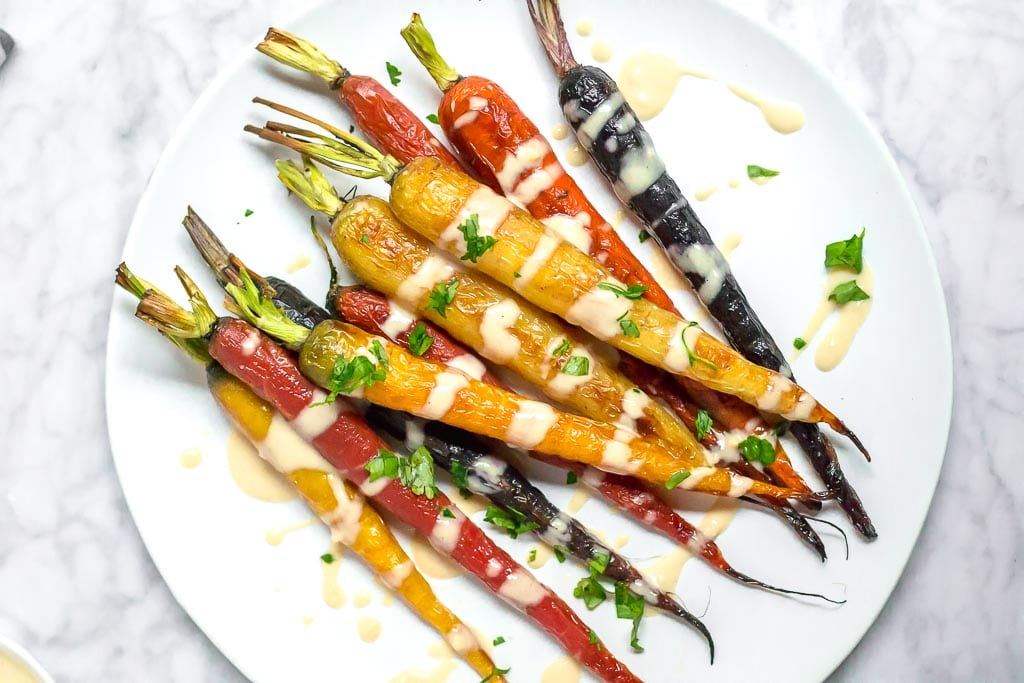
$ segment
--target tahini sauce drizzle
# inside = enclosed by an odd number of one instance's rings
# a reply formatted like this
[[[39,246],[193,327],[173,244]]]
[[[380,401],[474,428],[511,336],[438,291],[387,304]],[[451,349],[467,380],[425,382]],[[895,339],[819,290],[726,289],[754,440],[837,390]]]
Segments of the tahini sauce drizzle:
[[[562,140],[567,138],[570,132],[570,130],[567,124],[557,124],[552,128],[551,135],[553,139],[558,140]]]
[[[228,438],[226,446],[228,467],[233,480],[240,490],[253,498],[267,502],[281,502],[296,499],[299,495],[297,489],[268,463],[259,456],[258,452],[245,435],[233,429]]]
[[[265,532],[265,540],[269,545],[276,546],[280,545],[289,534],[307,528],[316,524],[320,521],[317,517],[313,517],[284,527],[270,529]]]
[[[727,261],[731,260],[732,254],[735,250],[742,242],[743,237],[742,233],[736,232],[730,232],[721,241],[719,249],[723,256]]]
[[[873,281],[873,271],[866,262],[860,274],[844,268],[833,270],[829,275],[822,289],[821,299],[801,337],[810,345],[811,340],[816,336],[826,319],[835,311],[839,311],[837,321],[818,344],[815,353],[815,366],[822,371],[831,371],[842,361],[851,346],[856,335],[866,319],[874,300]],[[827,298],[837,285],[847,282],[854,278],[860,287],[872,297],[864,301],[850,302],[840,305]],[[802,350],[795,350],[790,359],[794,360],[799,356]]]
[[[409,669],[391,678],[389,683],[446,683],[457,668],[458,661],[452,657],[446,657],[440,661],[436,668],[430,671],[425,671],[417,669]]]
[[[599,62],[606,62],[610,60],[613,54],[613,47],[608,43],[601,40],[596,40],[591,47],[591,54],[594,59]]]
[[[0,680],[4,683],[39,683],[40,679],[21,659],[10,653],[0,650]]]
[[[424,537],[417,535],[412,542],[411,554],[416,566],[422,574],[432,578],[443,579],[452,578],[461,574],[462,570],[455,562],[437,552]]]
[[[624,96],[642,121],[651,119],[664,109],[683,76],[712,80],[718,80],[705,73],[678,64],[670,57],[650,52],[640,52],[627,58],[622,65],[617,81]],[[732,94],[757,107],[770,127],[781,134],[789,134],[800,130],[805,124],[806,116],[802,108],[797,104],[761,95],[738,83],[726,83],[726,87]]]
[[[343,547],[336,543],[331,546],[329,554],[333,556],[333,560],[329,563],[321,559],[322,581],[322,596],[325,603],[333,609],[338,609],[345,605],[346,597],[344,591],[338,582]]]
[[[566,655],[555,660],[544,669],[541,676],[541,683],[578,683],[581,679],[581,666],[570,656]]]
[[[360,639],[364,642],[371,643],[377,640],[381,634],[382,628],[381,622],[377,618],[370,616],[363,616],[358,619],[357,628]]]
[[[586,149],[577,142],[570,145],[566,152],[566,161],[572,166],[583,166],[587,161],[588,157]]]
[[[196,468],[202,462],[203,456],[201,450],[195,447],[191,447],[183,450],[179,456],[179,463],[183,468],[190,469]]]
[[[593,22],[589,20],[582,20],[577,23],[576,27],[576,31],[579,36],[584,37],[590,36],[593,30]]]

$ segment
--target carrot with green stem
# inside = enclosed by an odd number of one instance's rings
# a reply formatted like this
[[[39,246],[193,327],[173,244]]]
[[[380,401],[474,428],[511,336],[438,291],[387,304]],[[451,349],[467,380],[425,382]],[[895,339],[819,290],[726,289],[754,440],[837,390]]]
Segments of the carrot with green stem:
[[[687,375],[712,388],[738,396],[745,401],[790,420],[824,422],[856,441],[855,437],[838,418],[787,377],[752,364],[712,336],[702,332],[698,326],[642,299],[643,288],[627,288],[596,261],[564,240],[552,238],[546,227],[528,214],[459,171],[431,158],[419,158],[405,165],[346,132],[276,104],[276,109],[297,115],[328,130],[328,135],[274,122],[262,127],[246,126],[247,131],[314,157],[332,168],[361,177],[380,177],[392,185],[390,206],[401,221],[472,267],[512,288],[539,307],[560,316],[627,353],[675,374]],[[433,288],[451,279],[451,272],[440,271],[419,273],[410,286],[421,287],[424,300]]]
[[[139,300],[139,317],[162,330],[165,337],[192,358],[205,366],[209,391],[231,422],[242,431],[264,459],[294,485],[305,501],[330,530],[332,539],[349,548],[365,562],[379,578],[402,598],[415,613],[439,631],[480,676],[485,676],[495,671],[494,663],[481,648],[471,630],[441,603],[379,515],[365,500],[363,495],[311,446],[280,413],[211,358],[208,340],[190,335],[217,317],[192,281],[179,269],[177,274],[189,295],[192,313],[185,311],[164,294],[136,276],[123,263],[117,268],[116,283]]]

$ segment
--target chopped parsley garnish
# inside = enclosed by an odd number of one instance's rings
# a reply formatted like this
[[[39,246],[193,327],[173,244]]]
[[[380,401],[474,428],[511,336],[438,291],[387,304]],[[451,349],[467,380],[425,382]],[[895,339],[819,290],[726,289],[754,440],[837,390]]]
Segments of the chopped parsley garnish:
[[[640,334],[638,327],[634,322],[626,317],[628,315],[628,311],[617,319],[623,334],[627,337],[638,338]]]
[[[498,668],[493,669],[485,678],[481,679],[480,683],[488,683],[492,680],[497,676],[503,676],[509,673],[511,669],[509,667],[504,669]]]
[[[408,457],[401,456],[385,449],[379,449],[378,454],[364,465],[364,469],[369,473],[369,481],[374,481],[383,477],[399,480],[401,484],[417,495],[432,499],[439,493],[435,483],[433,460],[426,448],[421,446]],[[450,513],[451,509],[445,508]],[[450,515],[454,518],[454,512]]]
[[[439,122],[437,115],[433,113],[426,115],[426,119],[430,122],[434,124],[438,124]]]
[[[774,463],[776,458],[775,447],[771,441],[752,435],[750,435],[738,444],[740,452],[747,461],[752,462],[760,462],[765,465],[770,465]]]
[[[371,352],[377,360],[380,367],[387,371],[389,368],[389,363],[386,351],[379,339],[372,340],[369,348]]]
[[[807,344],[806,340],[800,337],[796,337],[793,341],[793,345],[795,349],[799,350],[804,348]]]
[[[860,235],[855,234],[849,239],[827,244],[825,250],[825,267],[829,269],[839,267],[849,267],[857,273],[863,272],[863,242],[866,231],[863,227]]]
[[[567,549],[559,545],[554,545],[553,548],[553,552],[556,559],[559,563],[564,563],[566,558],[566,554]]]
[[[784,419],[779,421],[772,431],[774,435],[779,436],[783,436],[787,432],[790,425],[789,421]]]
[[[495,646],[495,647],[505,643],[506,639],[502,636],[499,636],[492,641],[492,645]]]
[[[537,556],[537,552],[536,548],[530,550],[528,554],[528,562],[532,563],[536,560]]]
[[[700,441],[704,439],[710,431],[713,425],[710,415],[707,410],[699,408],[695,421],[696,438]]]
[[[520,272],[516,271],[513,274],[515,279],[521,278],[522,276]]]
[[[630,590],[625,582],[615,582],[615,601],[617,617],[621,619],[631,619],[633,623],[630,643],[635,652],[643,652],[644,648],[639,644],[638,631],[644,612],[644,599]]]
[[[562,341],[551,353],[552,357],[558,357],[569,351],[571,348],[571,342],[567,339],[563,339]]]
[[[331,564],[335,561],[335,557],[330,553],[326,553],[320,556],[321,561],[326,564]]]
[[[446,318],[447,307],[453,302],[456,295],[459,284],[459,280],[456,276],[447,282],[441,282],[436,284],[429,294],[429,300],[424,310],[436,310],[442,318]]]
[[[416,356],[422,356],[432,345],[434,341],[434,337],[428,333],[424,322],[420,321],[413,329],[408,338],[408,344],[410,352]]]
[[[607,568],[610,560],[610,554],[599,552],[595,552],[593,557],[588,564],[590,570],[593,575],[603,574]]]
[[[578,478],[575,472],[569,471],[566,476],[566,484],[571,485],[577,483]]]
[[[472,495],[468,487],[468,469],[460,462],[456,460],[452,460],[450,472],[453,482],[458,488],[461,494],[464,498],[468,498]]]
[[[522,513],[513,509],[506,510],[493,505],[489,505],[486,511],[484,520],[498,527],[505,529],[510,537],[516,539],[519,535],[539,528],[538,524],[532,521],[527,521],[526,516]]]
[[[849,302],[862,301],[870,299],[870,295],[859,287],[855,279],[836,286],[828,298],[834,301],[838,304],[844,304]]]
[[[250,209],[246,209],[244,213],[244,216],[247,217],[251,216],[254,212],[254,211]]]
[[[591,629],[588,636],[590,644],[599,644],[599,638],[596,632],[592,629]]]
[[[360,241],[365,244],[370,244],[372,241],[369,235],[364,233],[360,238]]]
[[[760,178],[764,178],[773,177],[779,175],[779,171],[768,169],[758,165],[747,165],[747,174],[749,179]]]
[[[695,321],[691,321],[684,329],[681,335],[683,345],[688,357],[689,363],[691,367],[698,362],[704,363],[717,372],[719,368],[715,363],[695,355],[689,346],[685,336],[687,330],[699,324]]]
[[[647,241],[652,236],[645,230],[641,230],[638,235],[638,239],[641,244]]]
[[[393,86],[397,86],[402,81],[399,77],[403,74],[396,66],[389,62],[386,62],[386,68],[388,76],[390,81]]]
[[[442,516],[454,519],[456,516],[452,510],[448,507],[444,507],[441,512]]]
[[[593,610],[603,602],[607,597],[607,592],[597,579],[592,576],[588,576],[579,581],[573,591],[573,596],[583,600],[588,610]]]
[[[607,282],[601,282],[596,286],[600,289],[613,292],[617,297],[621,297],[633,300],[639,299],[650,288],[645,285],[634,284],[624,288],[613,283]]]
[[[668,479],[665,485],[666,489],[671,490],[677,487],[692,474],[689,471],[684,469],[677,472]]]
[[[468,260],[473,263],[477,263],[479,258],[496,244],[497,240],[492,236],[481,236],[479,233],[479,214],[473,213],[461,224],[456,228],[464,235],[466,243],[466,252],[459,260]]]
[[[585,356],[571,356],[563,367],[561,373],[572,376],[586,376],[589,372],[589,358]]]
[[[371,345],[371,351],[381,364],[376,364],[368,357],[361,355],[355,356],[350,361],[341,356],[336,359],[330,375],[325,383],[327,388],[330,392],[323,402],[332,403],[340,393],[351,393],[362,387],[371,387],[377,382],[385,381],[388,368],[387,357],[383,352],[383,348],[377,339],[372,342],[379,348],[382,355],[377,355],[377,349]]]

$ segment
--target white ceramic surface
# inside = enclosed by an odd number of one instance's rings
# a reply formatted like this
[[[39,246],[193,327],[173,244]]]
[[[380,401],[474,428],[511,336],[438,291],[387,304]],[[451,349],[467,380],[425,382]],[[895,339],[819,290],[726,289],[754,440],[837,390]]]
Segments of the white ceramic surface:
[[[698,613],[711,596],[706,621],[718,639],[719,661],[709,671],[703,646],[693,634],[662,616],[644,622],[645,655],[629,653],[627,626],[606,609],[584,616],[636,673],[653,680],[735,680],[756,660],[769,679],[820,680],[839,663],[871,623],[897,580],[920,528],[941,466],[950,411],[951,363],[944,304],[927,242],[901,179],[881,142],[825,76],[763,28],[713,3],[648,3],[637,7],[637,21],[649,29],[642,35],[617,29],[613,5],[565,3],[569,26],[584,16],[595,21],[596,35],[613,43],[617,58],[644,47],[676,55],[682,62],[803,105],[809,118],[805,130],[786,138],[770,131],[755,110],[713,84],[685,81],[669,109],[648,125],[671,171],[686,191],[739,174],[748,162],[778,168],[783,174],[766,186],[721,190],[697,209],[716,237],[740,229],[745,239],[733,258],[734,269],[769,328],[783,341],[800,333],[818,294],[822,245],[867,225],[867,257],[876,272],[876,300],[870,318],[845,363],[829,375],[814,371],[807,354],[795,368],[800,381],[855,428],[876,456],[867,466],[843,443],[841,455],[882,535],[873,545],[852,538],[851,559],[843,562],[840,544],[830,537],[831,561],[822,568],[781,526],[754,511],[744,511],[723,538],[722,547],[736,566],[767,581],[846,595],[850,603],[837,610],[740,589],[693,561],[686,567],[678,592]],[[341,661],[370,680],[385,680],[407,666],[431,666],[425,648],[437,638],[400,606],[367,608],[382,617],[385,634],[373,645],[358,642],[352,605],[334,613],[321,602],[318,558],[327,544],[321,529],[296,534],[276,549],[263,542],[263,531],[308,516],[301,506],[257,503],[233,488],[222,457],[226,428],[205,392],[201,372],[132,317],[128,298],[115,296],[108,350],[108,412],[112,450],[132,514],[162,575],[193,619],[243,672],[255,681],[302,680],[333,670]],[[303,227],[309,213],[279,187],[269,161],[282,153],[242,134],[241,124],[267,118],[248,98],[259,94],[339,122],[348,118],[317,85],[251,53],[223,73],[198,102],[168,147],[141,201],[124,253],[134,270],[171,290],[170,268],[181,263],[212,294],[215,290],[178,225],[186,205],[191,203],[234,249],[261,272],[280,274],[297,255],[318,253]],[[554,82],[520,5],[433,8],[423,15],[447,58],[461,71],[495,77],[546,132],[559,121]],[[335,28],[367,12],[331,3],[286,26],[317,43],[354,71],[384,78],[385,58],[405,71],[396,93],[424,116],[437,105],[433,85],[406,51],[397,33],[414,5],[397,2],[363,20],[366,28],[342,39]],[[560,654],[552,642],[469,580],[434,581],[441,598],[490,636],[506,636],[495,658],[523,680],[535,680],[541,668]],[[610,534],[629,533],[626,555],[644,559],[671,546],[591,501],[579,517]],[[618,207],[592,168],[570,169],[607,217]],[[569,599],[580,568],[551,563],[537,574]],[[803,656],[793,659],[767,636],[790,624],[803,633]],[[327,271],[315,257],[313,266],[288,278],[319,298]],[[341,574],[350,594],[371,585],[367,571],[346,558]],[[173,455],[192,445],[202,448],[206,461],[197,471],[182,470]],[[521,559],[532,544],[501,541]],[[508,27],[499,33],[471,33],[469,25]],[[570,490],[548,485],[555,502],[565,503]],[[577,55],[589,60],[587,41],[576,38]],[[380,183],[359,183],[361,191],[383,191]],[[902,410],[900,425],[890,418],[895,406]],[[456,680],[473,678],[463,666]],[[554,145],[563,158],[568,143]]]

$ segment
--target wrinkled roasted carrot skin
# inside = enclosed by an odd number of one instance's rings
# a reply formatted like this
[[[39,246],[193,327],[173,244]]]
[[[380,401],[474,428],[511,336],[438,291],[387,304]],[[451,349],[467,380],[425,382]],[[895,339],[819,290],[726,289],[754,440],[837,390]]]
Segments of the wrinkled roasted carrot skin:
[[[421,118],[410,110],[376,79],[366,76],[348,75],[342,79],[338,93],[339,97],[348,107],[357,125],[378,148],[405,163],[419,157],[431,157],[459,168],[459,162],[430,131]]]
[[[544,140],[546,148],[540,167],[558,171],[558,176],[551,185],[525,206],[538,221],[556,215],[576,216],[584,212],[590,216],[590,255],[602,258],[605,266],[624,282],[644,284],[650,287],[644,296],[652,302],[665,307],[671,306],[671,301],[610,225],[590,202],[571,176],[567,174],[541,132],[501,87],[491,80],[477,76],[467,76],[450,88],[444,95],[438,110],[439,121],[448,139],[460,155],[483,181],[497,192],[509,195],[508,189],[501,187],[498,176],[509,154],[514,154],[522,144],[534,139]],[[470,110],[470,97],[484,97],[489,103],[470,121],[458,127],[455,123]]]
[[[259,442],[265,438],[275,411],[271,404],[258,396],[246,385],[214,362],[207,369],[208,387],[218,404],[252,441]],[[372,568],[376,575],[383,578],[387,573],[411,560],[376,511],[364,503],[359,520],[359,533],[349,547]],[[443,635],[463,623],[440,602],[423,576],[415,568],[404,579],[400,585],[391,587],[418,615]],[[313,510],[320,516],[327,514],[337,506],[337,499],[325,473],[306,469],[291,473],[289,477]],[[495,667],[488,655],[479,648],[465,654],[466,659],[478,674],[485,676]],[[343,487],[351,500],[363,495],[346,479]]]
[[[315,401],[316,387],[300,373],[299,368],[283,348],[263,337],[254,352],[248,354],[242,347],[254,328],[240,320],[222,319],[217,323],[210,340],[210,354],[229,371],[289,419],[295,419],[301,410]],[[463,516],[442,492],[431,499],[414,494],[396,480],[391,480],[371,497],[417,531],[430,537],[442,509],[448,507],[461,522],[457,541],[449,555],[496,593],[512,572],[528,572],[483,534],[477,526]],[[569,653],[603,679],[631,683],[640,681],[599,642],[590,643],[590,630],[565,602],[546,588],[542,599],[525,609],[526,614],[560,642]],[[380,449],[388,447],[354,412],[341,412],[334,424],[311,441],[318,451],[348,479],[360,487],[368,483],[368,474],[363,467]],[[501,572],[486,571],[492,560],[501,565]]]
[[[357,326],[369,333],[385,336],[381,327],[389,317],[391,310],[391,302],[383,295],[360,285],[354,285],[335,289],[330,296],[333,310],[340,318]],[[471,353],[468,349],[457,343],[442,330],[429,321],[419,319],[425,326],[426,331],[433,339],[431,345],[421,357],[428,360],[445,363],[459,356]],[[417,324],[413,323],[409,328],[400,332],[394,341],[408,349],[408,337]],[[499,381],[487,370],[481,379],[487,383],[497,385]]]
[[[650,396],[662,399],[684,423],[691,432],[696,434],[696,422],[698,409],[680,389],[671,376],[630,356],[620,356],[619,369]],[[701,442],[709,450],[718,446],[718,434],[710,429]]]

